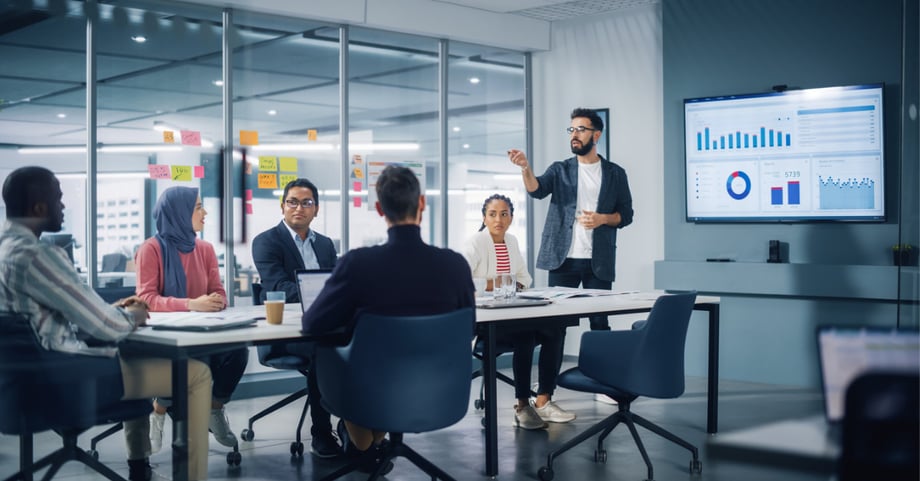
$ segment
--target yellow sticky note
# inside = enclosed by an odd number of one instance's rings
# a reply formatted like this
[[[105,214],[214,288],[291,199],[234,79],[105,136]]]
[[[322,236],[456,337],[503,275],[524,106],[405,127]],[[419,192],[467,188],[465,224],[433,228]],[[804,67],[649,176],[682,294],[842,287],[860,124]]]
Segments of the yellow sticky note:
[[[308,139],[308,141],[316,141],[317,139],[317,130],[315,129],[309,129],[307,133]]]
[[[280,181],[279,188],[283,188],[284,187],[290,182],[297,179],[297,175],[295,174],[281,174],[279,175]]]
[[[173,143],[175,142],[174,133],[173,131],[167,130],[163,132],[163,137],[164,143]]]
[[[175,165],[171,165],[171,176],[172,180],[177,181],[192,181],[192,170],[191,166]]]
[[[258,187],[262,189],[277,189],[277,174],[271,173],[259,173],[258,176]]]
[[[263,172],[272,171],[278,171],[277,161],[276,157],[272,156],[259,156],[259,170]]]
[[[288,172],[297,172],[298,168],[297,163],[297,158],[293,157],[280,157],[280,170]]]
[[[245,145],[254,146],[259,144],[257,131],[241,130],[239,131],[240,141],[240,145]]]

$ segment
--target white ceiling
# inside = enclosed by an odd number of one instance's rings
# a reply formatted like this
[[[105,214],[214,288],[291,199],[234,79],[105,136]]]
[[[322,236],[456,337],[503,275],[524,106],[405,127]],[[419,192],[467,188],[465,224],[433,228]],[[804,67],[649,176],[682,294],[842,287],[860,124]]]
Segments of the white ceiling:
[[[430,0],[434,2],[454,4],[498,13],[513,14],[548,21],[564,20],[583,16],[601,14],[643,5],[660,3],[660,0],[576,0],[570,1],[548,0]]]

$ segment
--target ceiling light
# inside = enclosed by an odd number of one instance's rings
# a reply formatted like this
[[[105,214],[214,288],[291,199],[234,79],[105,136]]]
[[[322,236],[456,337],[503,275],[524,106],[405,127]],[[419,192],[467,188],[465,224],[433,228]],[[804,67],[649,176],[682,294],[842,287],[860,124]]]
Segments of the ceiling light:
[[[468,149],[470,148],[470,144],[466,143],[465,142],[462,146],[463,149]]]
[[[160,152],[177,152],[182,151],[182,147],[174,145],[154,144],[114,145],[103,145],[99,144],[98,153],[137,153]],[[17,149],[17,153],[26,155],[37,154],[55,154],[86,153],[85,146],[72,146],[25,147],[21,147]]]
[[[221,80],[215,80],[211,82],[213,83],[212,84],[219,87],[223,86],[223,81]]]
[[[64,113],[58,113],[56,117],[62,119],[67,117],[68,116]]]
[[[480,83],[480,79],[477,77],[473,77],[469,78],[469,80],[470,83],[475,85]]]
[[[418,143],[349,143],[349,148],[353,150],[365,150],[388,151],[417,151],[420,147]]]
[[[452,129],[453,132],[460,132],[461,130],[462,129],[458,126],[454,126]]]
[[[252,151],[271,151],[275,150],[284,151],[331,151],[336,148],[333,144],[310,142],[312,143],[291,143],[269,144],[261,144],[250,147]]]
[[[141,35],[135,35],[131,37],[131,40],[137,43],[144,43],[148,40],[145,36]]]
[[[164,122],[156,120],[158,121],[154,121],[153,128],[154,130],[162,132],[167,131],[172,131],[177,132],[181,130]]]
[[[273,109],[267,111],[268,115],[273,116],[275,116],[277,113],[277,111]]]

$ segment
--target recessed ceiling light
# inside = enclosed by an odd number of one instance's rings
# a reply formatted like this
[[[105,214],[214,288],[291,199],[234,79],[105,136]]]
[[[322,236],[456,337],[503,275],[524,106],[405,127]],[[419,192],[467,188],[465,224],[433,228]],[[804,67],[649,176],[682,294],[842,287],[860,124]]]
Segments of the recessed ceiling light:
[[[68,116],[64,113],[58,113],[56,117],[62,119],[67,117]]]
[[[273,116],[277,114],[277,111],[273,109],[267,111],[268,115]]]
[[[131,37],[131,40],[137,43],[144,43],[148,40],[145,36],[141,35],[135,35]]]
[[[454,126],[452,129],[453,132],[460,132],[461,130],[462,129],[458,126]]]
[[[477,77],[472,77],[468,79],[471,84],[476,84],[480,83],[480,79]]]
[[[470,148],[470,144],[466,143],[462,145],[463,150],[464,149],[468,149]]]
[[[212,84],[219,87],[223,86],[223,81],[221,80],[215,80],[211,82],[213,83]]]

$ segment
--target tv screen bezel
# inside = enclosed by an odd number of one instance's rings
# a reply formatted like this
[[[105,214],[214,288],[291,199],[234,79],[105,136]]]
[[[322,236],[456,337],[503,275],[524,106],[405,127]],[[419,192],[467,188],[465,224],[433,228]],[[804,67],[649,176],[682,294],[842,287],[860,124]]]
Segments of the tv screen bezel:
[[[885,178],[886,163],[884,106],[885,98],[885,84],[881,82],[820,87],[751,93],[684,98],[683,103],[683,178],[685,221],[689,223],[702,224],[746,224],[811,223],[886,223],[889,206],[886,201],[887,189]],[[708,101],[719,101],[739,99],[779,97],[802,94],[811,91],[826,90],[842,91],[851,90],[867,90],[878,89],[881,97],[880,108],[881,169],[879,183],[881,189],[882,215],[865,215],[857,216],[835,215],[807,216],[742,216],[738,215],[726,216],[690,216],[689,170],[690,166],[687,156],[687,104]]]

